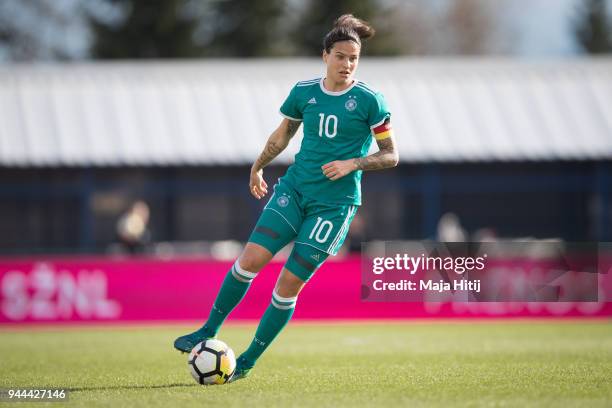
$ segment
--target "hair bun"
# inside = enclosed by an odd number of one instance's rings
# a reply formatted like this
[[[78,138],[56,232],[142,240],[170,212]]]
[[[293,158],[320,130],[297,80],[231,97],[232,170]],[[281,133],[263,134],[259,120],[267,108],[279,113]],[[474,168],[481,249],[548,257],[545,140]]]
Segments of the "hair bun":
[[[345,27],[353,30],[359,35],[360,39],[367,39],[372,37],[375,33],[375,29],[371,26],[365,21],[355,17],[351,14],[344,14],[335,20],[334,25],[335,28]]]

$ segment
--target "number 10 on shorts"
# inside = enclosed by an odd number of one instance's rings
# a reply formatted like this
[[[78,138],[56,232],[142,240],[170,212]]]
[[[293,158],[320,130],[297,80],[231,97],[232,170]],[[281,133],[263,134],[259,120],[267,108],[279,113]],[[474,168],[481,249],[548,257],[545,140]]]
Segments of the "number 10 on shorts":
[[[323,220],[321,217],[317,217],[317,221],[309,236],[309,240],[310,239],[314,238],[317,242],[322,243],[326,242],[333,228],[333,223],[327,220]]]

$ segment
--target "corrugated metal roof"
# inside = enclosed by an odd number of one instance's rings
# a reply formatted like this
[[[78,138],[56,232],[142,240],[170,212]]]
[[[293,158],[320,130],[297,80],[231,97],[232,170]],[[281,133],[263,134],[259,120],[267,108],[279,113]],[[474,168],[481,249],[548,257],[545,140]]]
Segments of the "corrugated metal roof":
[[[277,110],[293,84],[298,80],[313,78],[323,73],[324,65],[317,59],[283,59],[279,60],[219,60],[196,62],[148,63],[135,62],[40,66],[0,66],[0,165],[13,166],[220,164],[250,163],[257,157],[270,133],[281,120]],[[561,61],[531,62],[511,60],[381,59],[363,58],[357,76],[384,93],[390,106],[401,158],[403,162],[507,160],[612,159],[612,58]],[[300,146],[295,139],[279,159],[289,163]]]

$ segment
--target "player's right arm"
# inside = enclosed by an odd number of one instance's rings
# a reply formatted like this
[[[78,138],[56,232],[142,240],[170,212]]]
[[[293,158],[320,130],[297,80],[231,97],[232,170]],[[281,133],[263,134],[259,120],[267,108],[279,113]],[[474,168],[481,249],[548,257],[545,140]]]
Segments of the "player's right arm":
[[[263,178],[263,169],[288,146],[290,140],[295,134],[301,123],[300,121],[296,121],[284,118],[276,130],[270,135],[262,152],[252,166],[250,174],[250,180],[249,185],[251,194],[259,200],[267,194],[267,184]]]

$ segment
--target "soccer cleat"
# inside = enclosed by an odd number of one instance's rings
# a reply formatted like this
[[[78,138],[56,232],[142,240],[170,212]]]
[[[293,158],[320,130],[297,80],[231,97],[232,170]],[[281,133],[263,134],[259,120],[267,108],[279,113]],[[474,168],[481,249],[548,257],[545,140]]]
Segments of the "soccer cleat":
[[[203,326],[194,332],[177,338],[174,342],[174,348],[182,352],[188,353],[199,343],[207,339],[212,338],[216,338],[216,336],[210,333],[209,329]]]
[[[244,378],[249,376],[250,372],[254,366],[248,363],[245,358],[241,356],[237,359],[236,368],[232,376],[229,380],[230,383]]]

